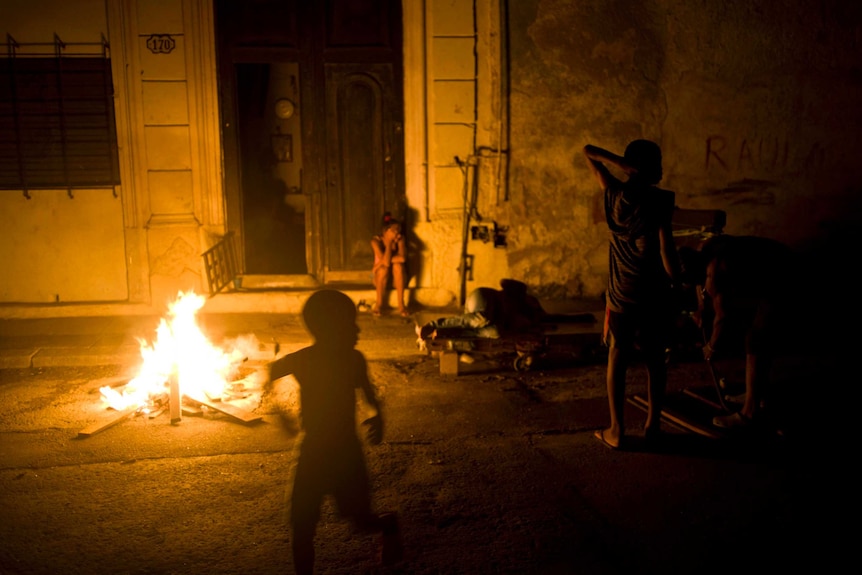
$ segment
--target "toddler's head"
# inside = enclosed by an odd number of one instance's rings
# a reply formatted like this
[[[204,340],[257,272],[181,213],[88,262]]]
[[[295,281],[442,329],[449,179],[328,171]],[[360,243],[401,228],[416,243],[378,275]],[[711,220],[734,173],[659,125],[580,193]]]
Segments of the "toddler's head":
[[[344,293],[334,289],[321,289],[312,294],[306,302],[302,311],[303,320],[309,332],[318,343],[349,343],[355,346],[358,329],[356,322],[356,308],[353,301]]]

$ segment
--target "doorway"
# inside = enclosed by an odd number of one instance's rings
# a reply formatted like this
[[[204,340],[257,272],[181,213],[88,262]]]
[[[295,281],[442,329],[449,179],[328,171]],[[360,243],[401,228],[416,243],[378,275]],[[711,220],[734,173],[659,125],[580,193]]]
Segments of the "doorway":
[[[238,236],[241,273],[268,275],[313,275],[318,283],[349,282],[369,284],[373,260],[369,240],[379,231],[382,214],[387,211],[403,220],[405,207],[402,119],[401,0],[319,0],[307,2],[284,0],[216,0],[219,87],[222,121],[227,227]]]
[[[244,265],[246,274],[284,275],[308,273],[305,236],[306,198],[302,192],[302,162],[297,63],[274,62],[270,63],[235,63],[238,146],[239,153]]]

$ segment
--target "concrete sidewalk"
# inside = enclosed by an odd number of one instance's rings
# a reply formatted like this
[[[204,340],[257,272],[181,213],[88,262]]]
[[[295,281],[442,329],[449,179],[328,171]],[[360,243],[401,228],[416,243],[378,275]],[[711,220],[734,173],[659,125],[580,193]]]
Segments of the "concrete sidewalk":
[[[167,319],[167,309],[160,310],[147,306],[124,304],[84,304],[52,306],[6,306],[0,316],[0,368],[31,368],[112,365],[134,366],[141,362],[141,341],[151,346],[156,339],[156,330],[163,317]],[[273,289],[220,293],[208,298],[196,317],[198,324],[213,344],[222,347],[224,342],[233,338],[253,336],[259,341],[261,354],[271,353],[277,342],[283,349],[310,343],[299,316],[303,305],[314,289]],[[409,344],[415,344],[413,321],[398,316],[375,318],[368,313],[359,315],[362,331],[360,346],[371,356],[380,356],[379,350],[390,350],[394,353],[406,353]],[[374,301],[374,290],[359,288],[342,290],[357,303]],[[396,340],[400,345],[381,346],[375,342],[382,340]]]
[[[141,362],[141,341],[152,346],[157,337],[156,330],[162,318],[154,316],[129,316],[111,317],[90,317],[21,319],[0,319],[0,369],[111,365],[134,366]],[[232,339],[243,336],[256,338],[261,357],[272,356],[276,342],[282,350],[300,347],[311,342],[298,314],[204,314],[198,316],[198,324],[213,344],[226,349]],[[357,316],[361,332],[358,347],[370,360],[401,355],[418,353],[414,320],[394,315],[376,318],[368,313]]]
[[[141,341],[152,345],[162,316],[151,309],[104,305],[100,306],[65,306],[52,317],[39,317],[47,313],[7,314],[0,318],[0,369],[111,365],[135,366],[141,359]],[[218,345],[241,336],[253,336],[259,341],[261,354],[271,353],[277,342],[282,350],[296,348],[311,342],[300,318],[302,306],[313,290],[283,290],[275,291],[218,294],[208,299],[197,315],[198,324],[213,344]],[[360,331],[358,347],[370,361],[419,353],[414,327],[436,318],[460,313],[459,307],[424,305],[415,302],[410,305],[411,317],[405,318],[392,311],[378,318],[366,311],[357,314]],[[601,302],[594,300],[542,301],[543,309],[552,314],[601,312]],[[356,303],[374,301],[374,290],[343,290]],[[430,304],[440,303],[432,298]]]
[[[141,341],[151,345],[156,338],[156,330],[164,314],[158,313],[151,308],[118,304],[51,307],[45,306],[5,310],[0,316],[0,369],[111,365],[135,366],[141,361]],[[198,324],[213,344],[218,345],[241,336],[253,336],[259,341],[261,354],[271,353],[277,342],[281,349],[296,348],[311,342],[299,317],[305,301],[314,289],[287,289],[279,290],[221,293],[209,298],[197,315]],[[419,353],[414,327],[436,318],[461,313],[446,296],[426,290],[421,297],[409,297],[411,317],[404,318],[391,311],[378,318],[366,311],[358,314],[360,333],[358,347],[370,361]],[[598,300],[542,301],[543,309],[553,314],[601,312],[602,306]],[[373,303],[375,296],[373,289],[349,288],[343,290],[356,303]]]
[[[249,279],[248,283],[255,287],[244,287],[239,290],[224,291],[207,296],[201,313],[214,314],[255,313],[298,314],[308,297],[315,291],[322,288],[337,289],[345,293],[356,303],[364,302],[370,305],[375,301],[376,295],[373,286],[334,283],[321,286],[280,287],[276,284],[253,282]],[[99,302],[65,303],[40,303],[0,304],[0,319],[24,319],[117,316],[136,316],[159,315],[166,311],[168,302],[147,304],[119,302]],[[413,309],[452,308],[455,304],[455,296],[447,290],[425,288],[419,289],[410,288],[405,290],[405,302]],[[396,295],[394,291],[388,294],[388,305],[396,308]]]

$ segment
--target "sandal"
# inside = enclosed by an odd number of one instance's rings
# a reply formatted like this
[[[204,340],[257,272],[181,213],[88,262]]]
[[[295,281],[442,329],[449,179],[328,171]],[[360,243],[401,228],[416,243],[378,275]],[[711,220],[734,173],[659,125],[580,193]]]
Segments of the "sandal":
[[[724,416],[718,416],[714,417],[712,422],[714,426],[725,429],[744,429],[750,427],[753,423],[752,419],[744,415],[740,412],[737,412],[730,415]]]

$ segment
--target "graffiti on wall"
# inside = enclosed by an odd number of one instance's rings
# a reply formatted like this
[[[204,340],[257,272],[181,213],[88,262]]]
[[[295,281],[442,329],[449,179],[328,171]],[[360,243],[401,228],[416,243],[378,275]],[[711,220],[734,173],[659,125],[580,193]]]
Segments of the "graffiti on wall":
[[[718,170],[730,173],[755,174],[797,173],[813,173],[823,169],[826,159],[825,149],[817,141],[809,146],[794,145],[788,139],[776,137],[742,138],[730,138],[719,135],[709,135],[705,142],[705,171]]]

